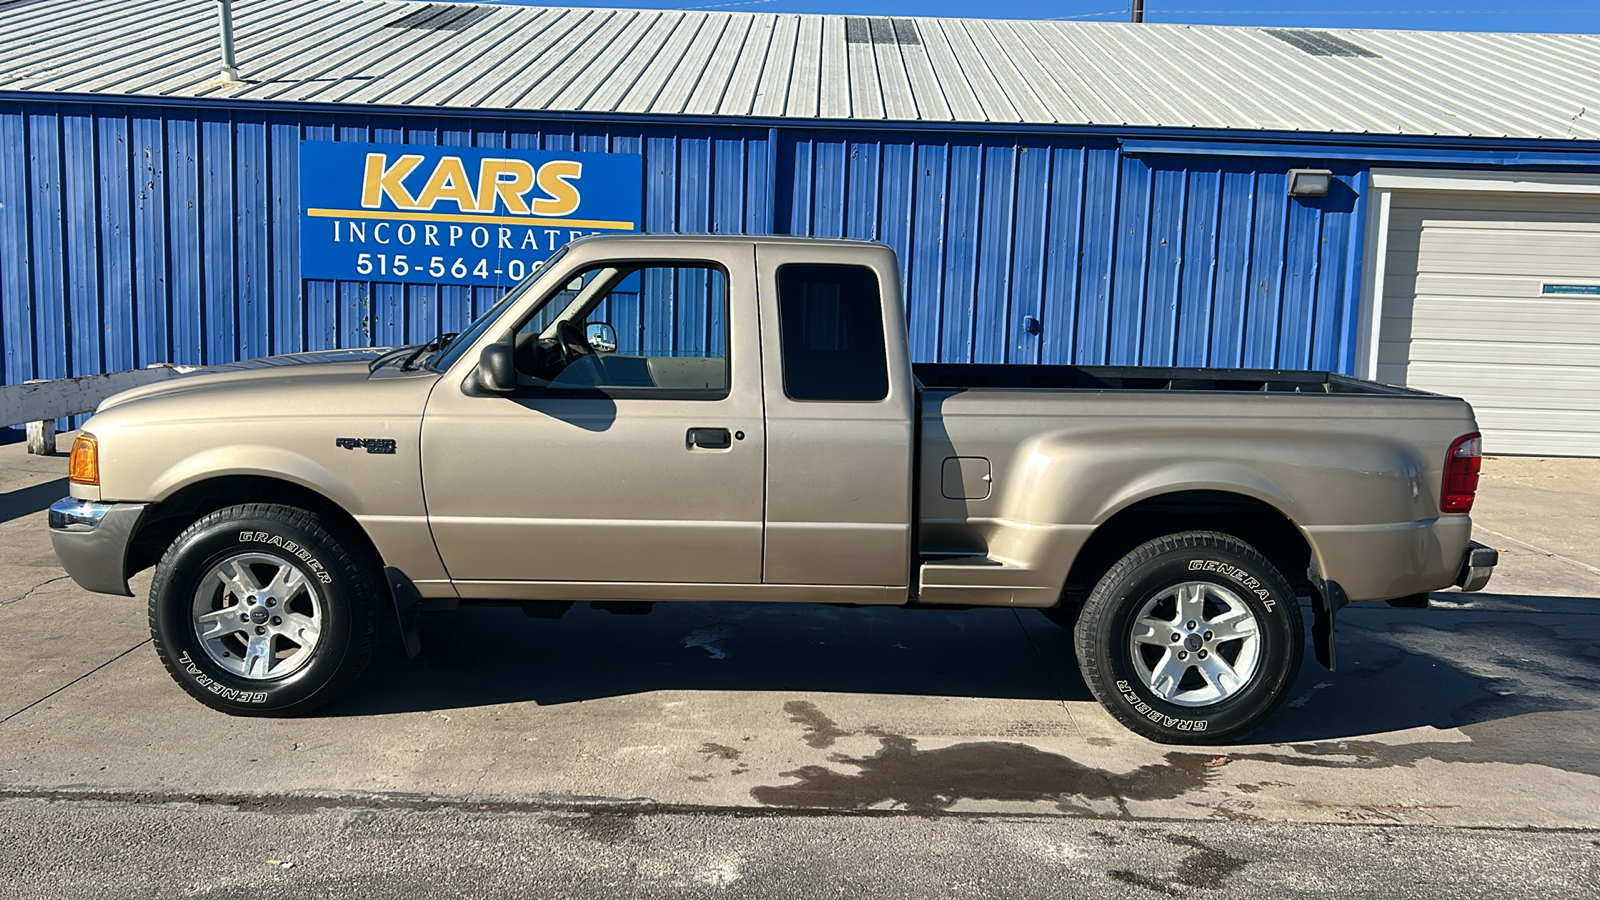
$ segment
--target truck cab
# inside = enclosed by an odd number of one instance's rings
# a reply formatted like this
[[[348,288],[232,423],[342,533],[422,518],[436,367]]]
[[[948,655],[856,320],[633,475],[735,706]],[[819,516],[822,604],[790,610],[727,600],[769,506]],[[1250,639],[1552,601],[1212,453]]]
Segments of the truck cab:
[[[906,352],[897,265],[887,246],[851,242],[700,239],[577,242],[482,332],[463,335],[435,364],[442,372],[421,424],[422,475],[429,497],[429,521],[442,565],[416,583],[427,592],[455,590],[464,599],[610,599],[623,589],[633,599],[705,599],[709,597],[860,603],[904,603],[910,583],[916,390]],[[615,334],[615,350],[598,350],[587,336]]]

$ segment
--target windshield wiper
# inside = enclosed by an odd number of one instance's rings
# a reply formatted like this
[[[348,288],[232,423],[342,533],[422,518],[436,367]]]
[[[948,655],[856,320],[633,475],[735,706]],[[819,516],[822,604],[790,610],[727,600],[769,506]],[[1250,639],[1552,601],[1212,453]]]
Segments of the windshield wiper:
[[[412,371],[420,365],[420,359],[427,354],[442,351],[448,347],[457,336],[459,332],[449,332],[440,335],[432,340],[416,348],[400,365],[401,371]]]
[[[369,373],[374,372],[380,367],[391,360],[406,353],[413,350],[417,345],[403,345],[391,349],[383,353],[369,362]]]

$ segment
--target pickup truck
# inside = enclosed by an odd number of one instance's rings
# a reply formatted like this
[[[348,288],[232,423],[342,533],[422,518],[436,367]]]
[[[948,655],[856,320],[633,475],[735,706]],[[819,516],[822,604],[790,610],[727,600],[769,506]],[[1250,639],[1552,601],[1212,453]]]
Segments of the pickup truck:
[[[1098,701],[1135,732],[1166,743],[1231,742],[1269,717],[1295,681],[1307,642],[1300,598],[1309,598],[1315,654],[1332,669],[1336,614],[1352,600],[1424,605],[1435,588],[1481,589],[1497,556],[1469,539],[1481,444],[1467,402],[1325,372],[911,363],[895,252],[878,243],[776,237],[618,236],[575,240],[463,330],[424,345],[377,351],[307,353],[229,365],[125,392],[105,401],[72,445],[69,496],[50,509],[53,544],[64,567],[87,590],[131,596],[129,576],[155,565],[148,610],[156,651],[176,682],[201,702],[230,714],[302,714],[344,691],[369,662],[383,616],[394,615],[409,652],[418,651],[418,610],[515,603],[534,616],[557,616],[576,601],[633,613],[661,601],[753,600],[944,609],[1032,607],[1073,632],[1078,665]]]

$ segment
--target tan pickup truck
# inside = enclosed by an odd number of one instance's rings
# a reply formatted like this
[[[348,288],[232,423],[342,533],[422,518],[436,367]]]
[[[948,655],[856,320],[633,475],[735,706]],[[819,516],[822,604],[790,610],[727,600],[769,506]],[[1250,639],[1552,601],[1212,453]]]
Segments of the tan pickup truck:
[[[1033,607],[1074,632],[1079,666],[1094,695],[1129,728],[1160,741],[1196,743],[1234,740],[1270,716],[1297,676],[1306,640],[1299,597],[1311,598],[1313,647],[1331,669],[1335,615],[1349,600],[1422,604],[1435,588],[1482,588],[1497,558],[1469,537],[1481,446],[1466,402],[1322,372],[911,364],[895,253],[883,244],[788,238],[623,236],[576,240],[458,335],[396,350],[308,353],[222,367],[109,398],[72,447],[71,495],[50,510],[53,543],[66,570],[86,589],[129,596],[128,577],[154,564],[149,616],[157,652],[179,685],[207,705],[236,715],[294,715],[343,692],[368,663],[382,616],[394,614],[414,654],[418,610],[515,603],[534,614],[557,615],[578,600],[637,610],[657,601],[756,600],[938,608]]]

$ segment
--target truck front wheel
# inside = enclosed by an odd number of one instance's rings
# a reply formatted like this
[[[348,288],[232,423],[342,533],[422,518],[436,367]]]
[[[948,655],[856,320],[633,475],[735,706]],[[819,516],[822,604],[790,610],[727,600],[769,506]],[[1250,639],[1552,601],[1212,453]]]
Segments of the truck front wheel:
[[[1138,734],[1162,743],[1200,744],[1229,742],[1253,730],[1276,710],[1297,677],[1303,654],[1303,626],[1298,600],[1282,574],[1248,543],[1222,533],[1194,531],[1160,537],[1136,548],[1107,571],[1090,595],[1075,624],[1075,644],[1081,671],[1094,696],[1116,718]]]
[[[357,559],[312,512],[275,504],[244,504],[212,512],[183,531],[162,557],[152,581],[149,614],[153,643],[166,669],[183,689],[209,707],[234,715],[291,716],[314,709],[339,695],[362,672],[371,657],[378,623],[378,605],[371,577]]]

